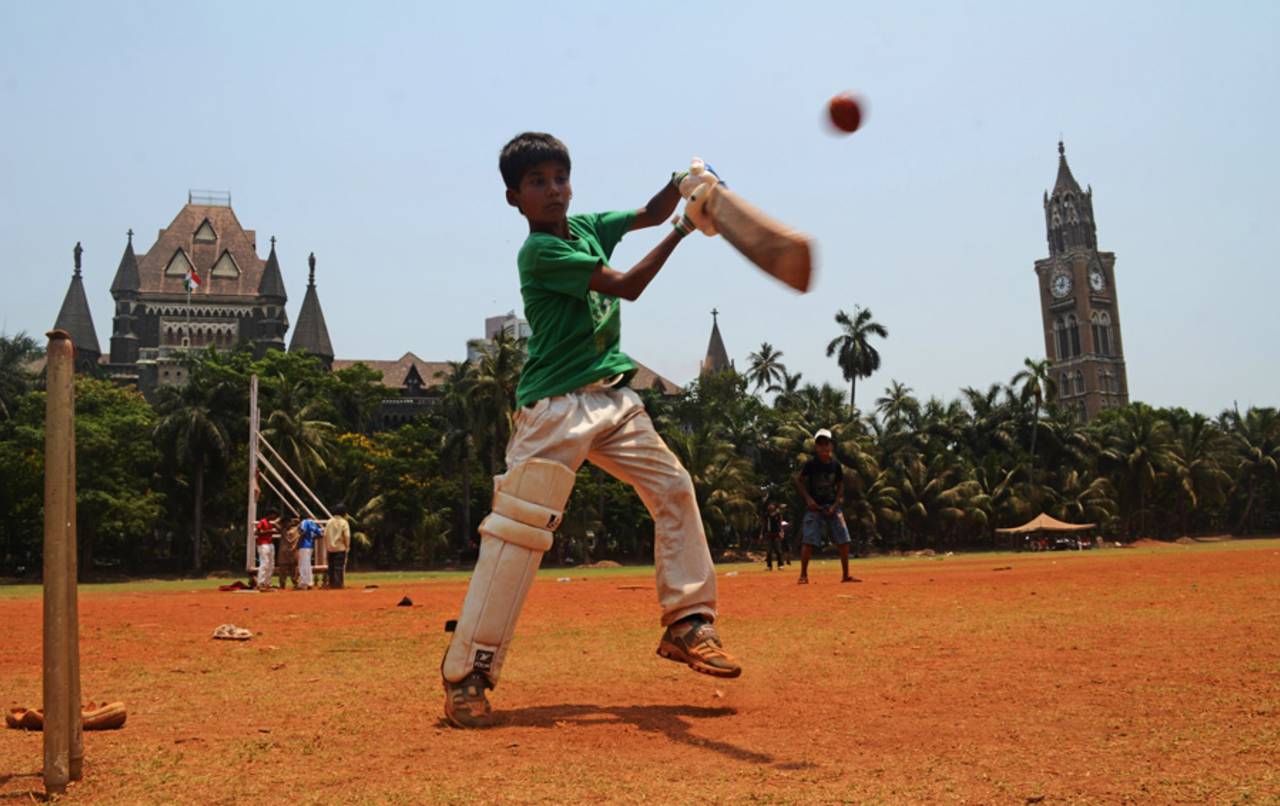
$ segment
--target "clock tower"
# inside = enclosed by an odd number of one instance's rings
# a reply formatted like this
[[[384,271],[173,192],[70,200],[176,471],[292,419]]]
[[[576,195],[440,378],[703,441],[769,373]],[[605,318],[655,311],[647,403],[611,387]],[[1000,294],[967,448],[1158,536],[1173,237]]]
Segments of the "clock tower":
[[[1102,410],[1126,405],[1129,401],[1114,272],[1115,254],[1098,250],[1091,187],[1082,191],[1067,165],[1064,146],[1060,140],[1058,173],[1053,191],[1043,196],[1049,256],[1035,262],[1041,305],[1046,354],[1051,361],[1058,394],[1058,405],[1075,411],[1084,422],[1090,420]]]

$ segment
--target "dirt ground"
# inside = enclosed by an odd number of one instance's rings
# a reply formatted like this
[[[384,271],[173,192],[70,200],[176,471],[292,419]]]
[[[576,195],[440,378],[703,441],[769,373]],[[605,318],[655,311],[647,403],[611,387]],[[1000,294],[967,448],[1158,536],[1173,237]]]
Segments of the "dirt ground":
[[[839,584],[834,562],[818,563],[810,586],[795,585],[796,565],[778,573],[738,565],[720,579],[722,636],[746,668],[738,681],[706,678],[654,655],[659,632],[652,578],[643,570],[557,582],[563,571],[547,571],[534,586],[500,687],[491,695],[504,723],[486,731],[455,731],[442,723],[438,665],[447,637],[441,628],[463,599],[463,582],[380,583],[379,588],[298,593],[86,592],[80,598],[85,699],[126,700],[129,722],[121,731],[86,735],[86,774],[66,799],[86,803],[369,803],[602,801],[662,803],[1280,803],[1280,540],[1071,553],[887,559],[855,563],[861,584]],[[33,706],[40,696],[40,598],[0,597],[0,702]],[[23,802],[40,790],[41,735],[0,729],[0,801]],[[210,632],[223,621],[250,627],[256,636],[245,643],[211,641]],[[394,606],[407,593],[415,606]]]

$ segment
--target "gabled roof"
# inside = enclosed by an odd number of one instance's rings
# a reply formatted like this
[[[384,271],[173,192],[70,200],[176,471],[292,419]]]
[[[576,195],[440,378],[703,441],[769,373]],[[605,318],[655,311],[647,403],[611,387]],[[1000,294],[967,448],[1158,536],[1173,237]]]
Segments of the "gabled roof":
[[[100,355],[101,351],[83,285],[80,269],[76,268],[54,325],[54,329],[63,330],[69,333],[77,353],[92,353]]]
[[[630,381],[630,385],[633,389],[640,390],[656,389],[663,394],[670,395],[678,394],[683,389],[680,385],[661,375],[655,371],[633,359],[637,366],[637,371]]]
[[[169,226],[159,231],[156,242],[147,251],[136,256],[137,285],[140,293],[186,295],[182,276],[165,276],[165,270],[172,256],[181,248],[192,262],[202,281],[198,294],[216,296],[257,297],[267,264],[256,254],[256,233],[242,227],[231,207],[215,205],[185,204]],[[242,273],[237,277],[212,277],[212,267],[224,251],[229,251]],[[215,242],[197,242],[194,235],[206,218],[217,235]],[[126,256],[132,249],[131,245],[126,248]]]
[[[423,382],[423,388],[427,389],[443,384],[449,370],[449,362],[439,362],[425,361],[411,352],[407,352],[399,359],[390,361],[339,359],[333,361],[332,367],[334,371],[349,368],[357,364],[363,364],[382,375],[382,384],[388,388],[401,389],[405,387],[405,382],[411,368],[416,369]],[[437,373],[441,373],[441,377],[436,377]]]
[[[332,360],[334,355],[323,312],[320,305],[315,285],[315,259],[313,253],[309,258],[310,269],[309,282],[289,347],[290,352],[304,351]]]
[[[137,261],[132,244],[132,230],[128,231],[128,241],[121,259],[110,289],[113,294],[120,292],[136,292],[139,287],[139,274]]]

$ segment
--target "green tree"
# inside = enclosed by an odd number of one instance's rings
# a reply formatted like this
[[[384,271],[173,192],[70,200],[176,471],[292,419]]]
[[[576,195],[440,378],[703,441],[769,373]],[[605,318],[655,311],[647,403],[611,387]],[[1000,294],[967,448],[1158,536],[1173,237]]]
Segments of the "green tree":
[[[28,366],[43,354],[43,350],[36,341],[21,331],[13,337],[0,335],[0,420],[9,419],[14,411],[19,398],[33,387],[35,377]]]
[[[1244,504],[1235,530],[1240,533],[1249,533],[1252,529],[1260,497],[1280,479],[1280,412],[1273,408],[1250,408],[1243,416],[1237,411],[1228,412],[1224,417],[1233,449],[1235,463],[1234,474],[1237,490],[1244,492]]]
[[[1147,534],[1148,500],[1169,463],[1168,451],[1171,439],[1171,429],[1166,421],[1158,417],[1152,408],[1139,402],[1122,409],[1106,424],[1104,457],[1110,465],[1113,482],[1120,494],[1123,512],[1129,534],[1134,535],[1135,519],[1140,536]]]
[[[212,394],[209,388],[193,377],[184,387],[165,387],[161,389],[156,409],[159,419],[154,426],[154,436],[158,445],[172,456],[177,466],[189,471],[193,480],[192,549],[192,570],[198,574],[202,569],[202,550],[204,490],[206,471],[224,468],[230,457],[229,437],[226,428],[219,420],[211,407]]]
[[[748,357],[749,367],[746,377],[756,391],[763,386],[768,391],[774,391],[781,388],[780,384],[788,378],[785,365],[781,362],[782,352],[776,350],[769,342],[762,342],[759,351],[750,353]]]
[[[1056,383],[1052,377],[1051,362],[1047,359],[1036,361],[1030,358],[1024,358],[1024,367],[1012,377],[1010,384],[1024,405],[1030,404],[1033,408],[1030,423],[1030,476],[1035,472],[1036,442],[1040,427],[1040,415],[1046,401],[1052,402],[1056,397]]]
[[[880,352],[871,344],[871,337],[888,338],[888,329],[873,319],[871,311],[856,305],[852,318],[843,310],[838,310],[834,321],[841,326],[842,332],[827,345],[826,352],[827,357],[835,355],[844,377],[850,384],[850,407],[856,409],[856,383],[858,378],[866,378],[879,369],[881,364]]]

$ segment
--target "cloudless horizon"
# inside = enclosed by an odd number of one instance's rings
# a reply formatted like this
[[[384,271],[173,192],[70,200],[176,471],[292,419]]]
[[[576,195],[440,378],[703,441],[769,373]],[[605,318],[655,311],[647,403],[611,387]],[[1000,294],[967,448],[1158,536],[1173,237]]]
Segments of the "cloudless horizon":
[[[241,225],[257,231],[261,257],[275,235],[294,323],[306,288],[308,252],[317,256],[317,288],[338,358],[460,360],[487,317],[521,309],[514,258],[528,227],[504,199],[496,158],[501,145],[521,130],[550,130],[573,154],[574,213],[640,206],[695,153],[712,163],[735,191],[817,239],[819,266],[812,292],[799,296],[759,273],[720,239],[688,238],[640,300],[623,307],[623,350],[679,384],[695,378],[716,310],[729,355],[741,370],[764,340],[781,350],[789,371],[849,391],[825,345],[838,334],[835,311],[865,306],[889,329],[880,372],[858,383],[858,404],[866,411],[894,378],[920,397],[956,398],[963,387],[1008,382],[1026,357],[1045,357],[1034,261],[1047,255],[1042,196],[1055,182],[1059,136],[1076,180],[1092,187],[1099,249],[1116,253],[1116,286],[1131,400],[1216,415],[1227,407],[1279,406],[1280,282],[1273,245],[1280,167],[1275,151],[1280,6],[1265,2],[1032,5],[717,2],[623,7],[565,2],[549,10],[516,3],[110,4],[51,2],[0,6],[10,43],[0,55],[0,100],[6,113],[0,164],[0,332],[41,336],[54,322],[71,276],[73,245],[83,242],[85,283],[100,345],[109,351],[112,307],[109,287],[131,227],[137,251],[148,250],[196,188],[228,190]],[[862,131],[836,137],[823,122],[826,99],[847,89],[870,100]],[[662,237],[655,229],[629,233],[612,259],[626,270]]]

